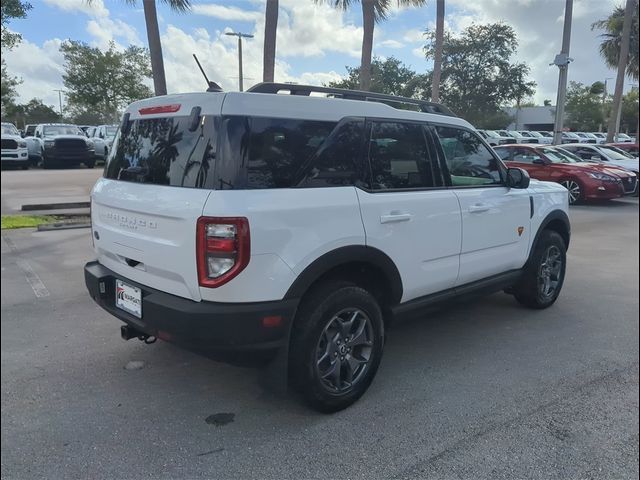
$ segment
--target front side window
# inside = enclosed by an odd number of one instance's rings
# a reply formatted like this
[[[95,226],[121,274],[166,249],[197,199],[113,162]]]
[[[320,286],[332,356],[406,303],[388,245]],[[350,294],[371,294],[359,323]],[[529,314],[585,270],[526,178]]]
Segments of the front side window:
[[[436,131],[442,147],[453,186],[467,186],[502,185],[502,166],[489,149],[484,145],[479,137],[471,132],[457,127],[451,127],[437,126]]]
[[[212,170],[216,152],[216,117],[205,116],[195,131],[190,131],[191,118],[187,116],[133,120],[125,132],[117,132],[105,170],[105,178],[149,184],[202,188],[213,188]]]
[[[371,188],[375,190],[386,190],[433,187],[441,185],[436,179],[436,160],[430,157],[422,126],[418,124],[395,122],[373,122],[371,130],[370,139],[368,143],[368,156],[371,169]]]

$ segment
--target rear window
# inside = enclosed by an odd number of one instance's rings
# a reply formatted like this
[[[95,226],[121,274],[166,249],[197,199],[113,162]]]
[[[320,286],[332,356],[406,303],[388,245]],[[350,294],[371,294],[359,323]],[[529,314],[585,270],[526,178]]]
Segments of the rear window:
[[[105,170],[105,178],[149,184],[164,185],[197,188],[213,188],[213,169],[216,152],[216,137],[218,118],[205,115],[195,131],[188,130],[192,119],[188,116],[142,119],[132,121],[128,133],[117,132]]]

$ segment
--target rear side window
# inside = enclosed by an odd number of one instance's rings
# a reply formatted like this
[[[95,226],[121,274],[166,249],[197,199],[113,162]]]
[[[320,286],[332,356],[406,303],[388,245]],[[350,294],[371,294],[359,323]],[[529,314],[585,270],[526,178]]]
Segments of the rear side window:
[[[331,122],[253,117],[249,122],[248,155],[246,164],[247,188],[263,189],[268,188],[287,188],[295,185],[295,180],[300,174],[303,167],[316,152],[335,127],[335,123]]]
[[[213,188],[213,178],[212,171],[216,153],[216,126],[218,119],[211,116],[205,116],[194,132],[189,130],[191,119],[187,116],[132,120],[127,133],[117,132],[105,170],[105,178],[149,184],[176,186],[198,188]]]
[[[432,187],[437,186],[435,179],[436,177],[425,139],[422,126],[417,124],[398,122],[373,122],[368,147],[368,155],[371,168],[371,189],[376,190],[388,190]]]
[[[346,118],[338,122],[261,117],[225,116],[222,120],[221,132],[220,157],[216,165],[216,177],[215,184],[217,189],[264,189],[306,187],[329,187],[353,185],[360,185],[364,176],[360,152],[363,144],[364,119]]]
[[[446,163],[451,177],[452,186],[469,186],[502,185],[501,173],[502,169],[500,163],[486,146],[482,142],[479,136],[469,131],[460,128],[437,126],[436,131],[445,156]]]

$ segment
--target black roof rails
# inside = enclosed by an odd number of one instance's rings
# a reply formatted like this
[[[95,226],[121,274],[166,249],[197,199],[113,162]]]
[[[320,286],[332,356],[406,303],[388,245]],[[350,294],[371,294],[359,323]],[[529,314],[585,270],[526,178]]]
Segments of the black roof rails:
[[[451,116],[456,116],[451,110],[442,104],[411,98],[357,90],[352,90],[319,86],[264,82],[255,85],[248,89],[247,92],[258,93],[276,94],[284,91],[288,91],[290,95],[297,95],[308,96],[313,92],[324,93],[337,98],[353,100],[385,102],[393,103],[414,105],[418,107],[421,112]]]

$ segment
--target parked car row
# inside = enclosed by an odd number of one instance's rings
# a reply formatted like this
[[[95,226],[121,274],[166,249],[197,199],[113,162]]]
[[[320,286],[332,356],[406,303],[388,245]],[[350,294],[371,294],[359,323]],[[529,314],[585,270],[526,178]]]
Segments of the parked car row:
[[[494,148],[502,160],[511,166],[522,168],[528,172],[531,178],[559,183],[569,190],[570,205],[587,200],[601,200],[618,198],[628,195],[638,195],[638,158],[611,145],[601,145],[574,143],[560,146],[516,144],[498,146]]]
[[[522,144],[544,144],[549,145],[553,144],[553,132],[545,131],[509,130],[479,130],[480,133],[490,145],[494,146],[517,143]],[[581,143],[602,144],[606,143],[607,134],[600,132],[562,132],[562,144],[577,143]],[[623,143],[636,144],[636,139],[620,132],[615,139],[615,143]]]
[[[26,126],[24,133],[20,133],[12,123],[2,123],[2,166],[18,166],[24,169],[34,166],[40,166],[44,168],[77,166],[83,164],[89,168],[93,168],[98,161],[104,162],[107,157],[117,130],[117,125],[84,126],[60,123],[32,124]]]

